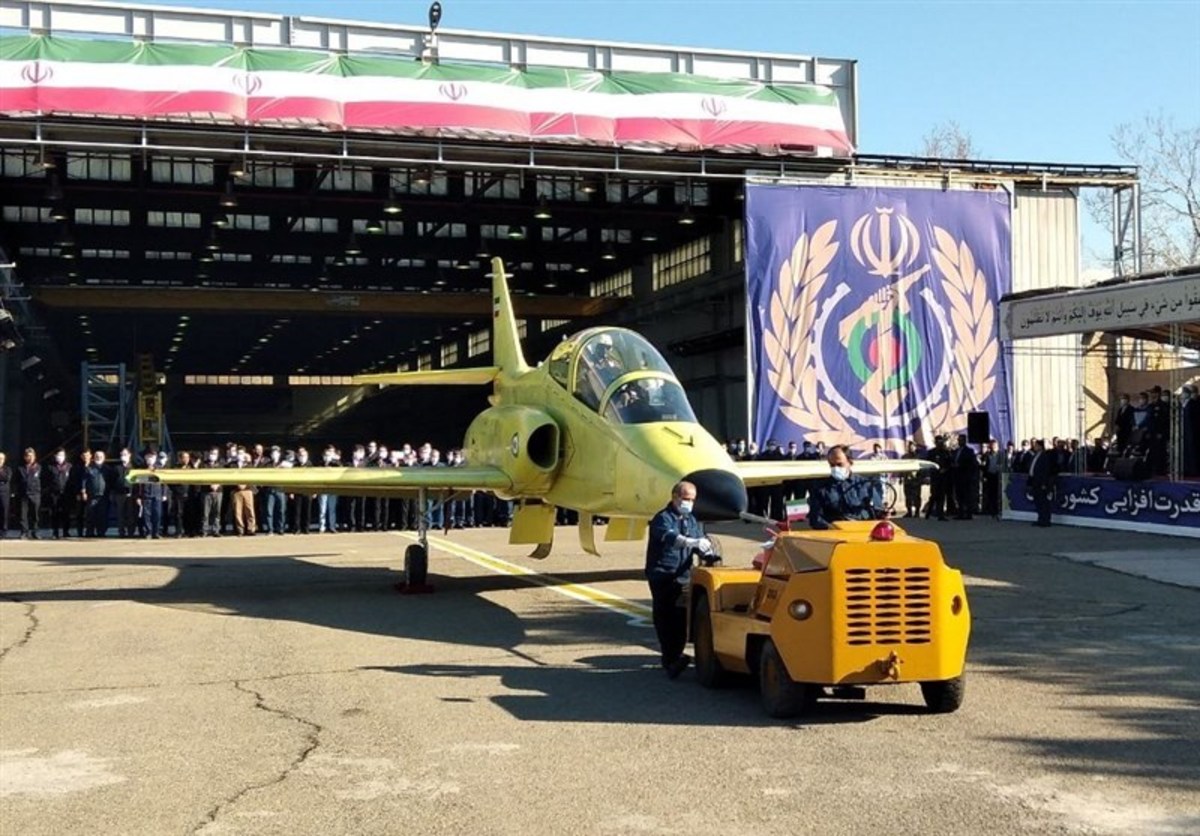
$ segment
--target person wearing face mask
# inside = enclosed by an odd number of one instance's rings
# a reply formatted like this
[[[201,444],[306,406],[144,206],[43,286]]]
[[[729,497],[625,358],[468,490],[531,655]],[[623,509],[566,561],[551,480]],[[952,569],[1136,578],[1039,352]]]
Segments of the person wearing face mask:
[[[120,451],[118,461],[110,464],[106,479],[109,507],[115,511],[119,537],[131,538],[136,536],[137,512],[131,493],[132,488],[128,480],[128,473],[132,466],[132,453],[127,447]]]
[[[689,582],[695,553],[712,554],[713,547],[693,513],[697,492],[694,484],[682,480],[673,487],[670,503],[655,515],[650,525],[647,546],[645,572],[652,596],[654,625],[661,649],[661,663],[669,678],[676,679],[692,660],[684,653],[687,635],[687,617],[685,592]]]
[[[71,478],[68,488],[70,494],[71,510],[71,516],[76,528],[77,537],[84,538],[87,524],[86,517],[86,499],[83,494],[83,485],[87,467],[92,463],[92,452],[86,449],[80,452],[80,460],[72,467]]]
[[[103,450],[93,450],[91,462],[85,469],[81,492],[81,499],[85,503],[86,535],[90,537],[106,537],[108,524],[108,493],[107,486],[108,470],[105,460],[106,456]]]
[[[51,526],[53,540],[69,538],[69,528],[74,505],[74,498],[71,489],[73,465],[67,461],[66,450],[59,448],[54,451],[51,463],[46,466],[44,474],[46,486],[46,498],[50,506]]]
[[[265,494],[263,505],[266,515],[264,532],[268,534],[283,535],[286,522],[286,499],[285,492],[277,487],[269,487],[258,490],[260,494]],[[283,468],[283,456],[281,448],[277,445],[271,447],[268,461],[263,466],[273,468]]]
[[[882,507],[882,496],[877,482],[853,475],[851,460],[845,447],[836,445],[830,450],[827,459],[831,469],[831,476],[810,490],[808,520],[812,528],[818,530],[831,528],[833,522],[848,520],[869,520],[877,518]]]
[[[19,514],[21,537],[25,539],[38,539],[39,519],[43,491],[42,468],[37,461],[36,453],[33,448],[26,448],[23,455],[23,463],[17,467],[15,473],[13,497],[16,501]]]
[[[201,536],[208,537],[220,537],[223,500],[223,487],[218,484],[201,485]],[[219,447],[212,447],[206,455],[205,459],[200,465],[200,469],[216,469],[221,467]]]
[[[289,496],[289,518],[292,522],[294,534],[308,534],[311,528],[312,508],[314,496],[308,493],[297,492]],[[307,449],[303,447],[299,447],[296,452],[293,468],[308,468],[312,467]]]
[[[334,494],[326,493],[318,496],[318,533],[326,532],[331,533],[337,533],[338,526],[337,521],[337,511],[338,497]],[[341,467],[340,457],[335,448],[330,445],[325,448],[322,464],[326,467]]]

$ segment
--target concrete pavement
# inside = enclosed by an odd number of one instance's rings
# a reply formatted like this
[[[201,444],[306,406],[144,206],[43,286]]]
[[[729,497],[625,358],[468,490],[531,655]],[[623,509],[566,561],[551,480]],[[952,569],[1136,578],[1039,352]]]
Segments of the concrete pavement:
[[[454,532],[451,541],[470,550],[435,551],[430,564],[437,594],[403,598],[390,591],[406,540],[396,534],[322,535],[186,541],[4,542],[0,545],[0,820],[6,833],[286,834],[497,833],[1195,833],[1200,827],[1200,594],[1055,556],[1134,551],[1176,560],[1180,542],[1161,537],[980,521],[905,521],[916,534],[935,536],[967,575],[974,619],[966,705],[954,716],[925,715],[915,686],[872,690],[866,703],[828,703],[800,724],[766,719],[751,687],[706,692],[689,673],[672,683],[656,668],[639,545],[620,545],[600,559],[581,554],[571,530],[559,529],[557,552],[544,562],[529,560],[497,530]],[[728,563],[750,559],[759,531],[740,523],[720,529]]]

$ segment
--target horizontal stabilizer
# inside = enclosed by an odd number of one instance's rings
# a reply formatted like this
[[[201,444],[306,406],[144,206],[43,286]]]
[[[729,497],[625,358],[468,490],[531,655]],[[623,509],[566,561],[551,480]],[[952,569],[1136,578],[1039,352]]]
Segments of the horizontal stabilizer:
[[[352,380],[354,384],[361,385],[477,385],[492,383],[501,371],[498,366],[471,368],[355,375]]]

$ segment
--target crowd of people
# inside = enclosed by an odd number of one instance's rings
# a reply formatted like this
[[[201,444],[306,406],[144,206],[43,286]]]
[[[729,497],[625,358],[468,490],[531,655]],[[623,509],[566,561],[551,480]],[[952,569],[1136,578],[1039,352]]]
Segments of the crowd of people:
[[[132,484],[127,475],[133,467],[160,468],[454,467],[466,463],[461,450],[450,450],[444,455],[429,443],[390,448],[373,441],[351,446],[348,455],[330,443],[315,457],[304,447],[226,444],[199,452],[181,451],[172,458],[152,447],[137,454],[125,448],[111,461],[104,450],[85,450],[73,457],[61,447],[43,459],[31,447],[12,465],[0,451],[0,533],[7,534],[11,522],[17,522],[23,537],[36,538],[47,527],[53,537],[183,537],[328,532],[415,530],[422,514],[431,529],[509,525],[512,505],[480,490],[445,503],[431,498],[422,509],[414,499],[343,496],[255,486],[251,477],[245,485],[166,485],[153,481]],[[1145,463],[1147,476],[1168,473],[1173,432],[1181,433],[1180,473],[1186,478],[1200,478],[1200,397],[1190,384],[1182,388],[1177,400],[1159,386],[1131,397],[1123,393],[1110,411],[1111,433],[1085,444],[1076,439],[1027,440],[1001,445],[994,438],[977,450],[964,436],[940,436],[930,448],[909,440],[903,458],[933,461],[939,468],[903,477],[905,515],[939,519],[971,519],[977,512],[995,517],[1000,514],[1002,473],[1028,473],[1035,497],[1052,489],[1057,474],[1109,474],[1115,461],[1132,458]],[[744,439],[730,442],[727,449],[733,460],[826,460],[828,452],[823,443],[769,442],[763,451]],[[786,520],[788,502],[806,497],[806,482],[796,481],[769,488],[753,488],[749,495],[751,514]],[[870,451],[857,451],[860,459],[890,458],[877,443]],[[562,510],[558,523],[574,524],[574,512]],[[884,476],[877,478],[878,502],[883,505]]]
[[[73,458],[61,447],[43,461],[32,447],[25,450],[20,463],[10,467],[0,451],[0,532],[6,535],[11,521],[18,524],[21,537],[35,540],[45,528],[53,539],[114,536],[132,538],[243,536],[401,530],[416,530],[422,513],[428,526],[435,529],[509,525],[512,504],[480,490],[445,502],[428,498],[425,508],[418,508],[416,499],[346,496],[256,486],[249,474],[245,485],[168,485],[152,480],[130,483],[130,469],[289,468],[328,467],[376,468],[453,467],[466,463],[461,450],[450,450],[444,455],[428,443],[415,447],[408,443],[392,449],[373,441],[352,446],[348,456],[332,444],[325,447],[317,459],[303,446],[292,449],[260,444],[213,446],[201,452],[179,451],[173,458],[153,447],[136,454],[125,448],[111,461],[103,450],[84,450]]]

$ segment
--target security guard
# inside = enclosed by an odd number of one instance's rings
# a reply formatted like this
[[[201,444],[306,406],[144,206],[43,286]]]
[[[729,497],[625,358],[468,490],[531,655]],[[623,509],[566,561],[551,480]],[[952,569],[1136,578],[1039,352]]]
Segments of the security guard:
[[[692,660],[683,653],[687,637],[687,615],[684,594],[689,582],[694,553],[712,554],[712,543],[705,537],[701,526],[692,513],[696,497],[696,486],[690,482],[682,481],[673,486],[671,502],[654,517],[650,524],[645,570],[653,601],[653,621],[662,652],[661,662],[669,678],[676,679]]]

